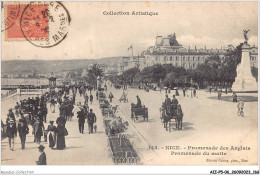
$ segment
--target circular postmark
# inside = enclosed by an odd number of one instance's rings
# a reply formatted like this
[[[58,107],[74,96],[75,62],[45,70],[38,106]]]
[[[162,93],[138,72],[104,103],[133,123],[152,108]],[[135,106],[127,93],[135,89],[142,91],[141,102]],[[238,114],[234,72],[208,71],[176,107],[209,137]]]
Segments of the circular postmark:
[[[19,1],[11,2],[3,2],[2,0],[1,5],[1,13],[2,17],[1,24],[1,32],[2,32],[9,29],[10,28],[15,24],[15,22],[19,16],[20,12],[20,5]]]
[[[61,2],[44,1],[42,2],[32,2],[26,6],[21,15],[20,23],[20,27],[23,35],[25,39],[35,46],[39,47],[46,48],[52,47],[57,45],[66,38],[68,32],[71,19],[69,13],[65,7]]]

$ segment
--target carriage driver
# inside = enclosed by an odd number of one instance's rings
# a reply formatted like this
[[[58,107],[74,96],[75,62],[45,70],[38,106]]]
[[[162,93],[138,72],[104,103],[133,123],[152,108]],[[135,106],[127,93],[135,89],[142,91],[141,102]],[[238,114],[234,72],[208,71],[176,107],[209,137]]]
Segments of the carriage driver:
[[[138,95],[136,96],[137,98],[137,104],[135,106],[136,108],[140,108],[141,106],[141,101]]]
[[[169,115],[170,113],[171,103],[171,99],[167,96],[169,95],[166,95],[165,102],[166,114]]]

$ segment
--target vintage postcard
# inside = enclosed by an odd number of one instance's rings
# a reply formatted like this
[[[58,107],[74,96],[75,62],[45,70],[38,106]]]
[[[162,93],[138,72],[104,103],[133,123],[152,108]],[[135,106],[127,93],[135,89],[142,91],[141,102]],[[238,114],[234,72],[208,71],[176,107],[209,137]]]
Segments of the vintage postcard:
[[[2,1],[1,8],[1,165],[258,165],[258,14],[258,1],[245,2],[241,1],[201,2],[94,2],[82,1],[78,2],[40,1]]]

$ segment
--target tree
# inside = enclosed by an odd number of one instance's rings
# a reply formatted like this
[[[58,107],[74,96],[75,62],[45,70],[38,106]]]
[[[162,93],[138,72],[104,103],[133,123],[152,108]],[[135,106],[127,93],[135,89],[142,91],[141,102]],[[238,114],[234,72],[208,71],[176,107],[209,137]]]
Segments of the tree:
[[[122,82],[122,84],[127,84],[131,85],[133,83],[134,79],[135,76],[137,76],[135,75],[141,71],[136,67],[134,68],[132,68],[126,71],[121,75],[119,76]]]
[[[97,77],[100,76],[98,77],[103,77],[104,75],[103,71],[98,64],[93,64],[92,66],[88,71],[88,75],[90,83],[95,86],[97,85]]]

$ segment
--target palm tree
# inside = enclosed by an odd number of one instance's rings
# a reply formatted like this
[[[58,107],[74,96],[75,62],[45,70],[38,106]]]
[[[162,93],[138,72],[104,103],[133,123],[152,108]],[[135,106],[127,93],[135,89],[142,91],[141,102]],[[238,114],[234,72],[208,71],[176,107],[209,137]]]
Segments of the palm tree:
[[[93,64],[92,66],[88,71],[88,76],[90,77],[91,81],[91,82],[95,87],[97,84],[97,77],[100,76],[98,77],[103,77],[104,75],[104,73],[102,69],[98,64]]]

